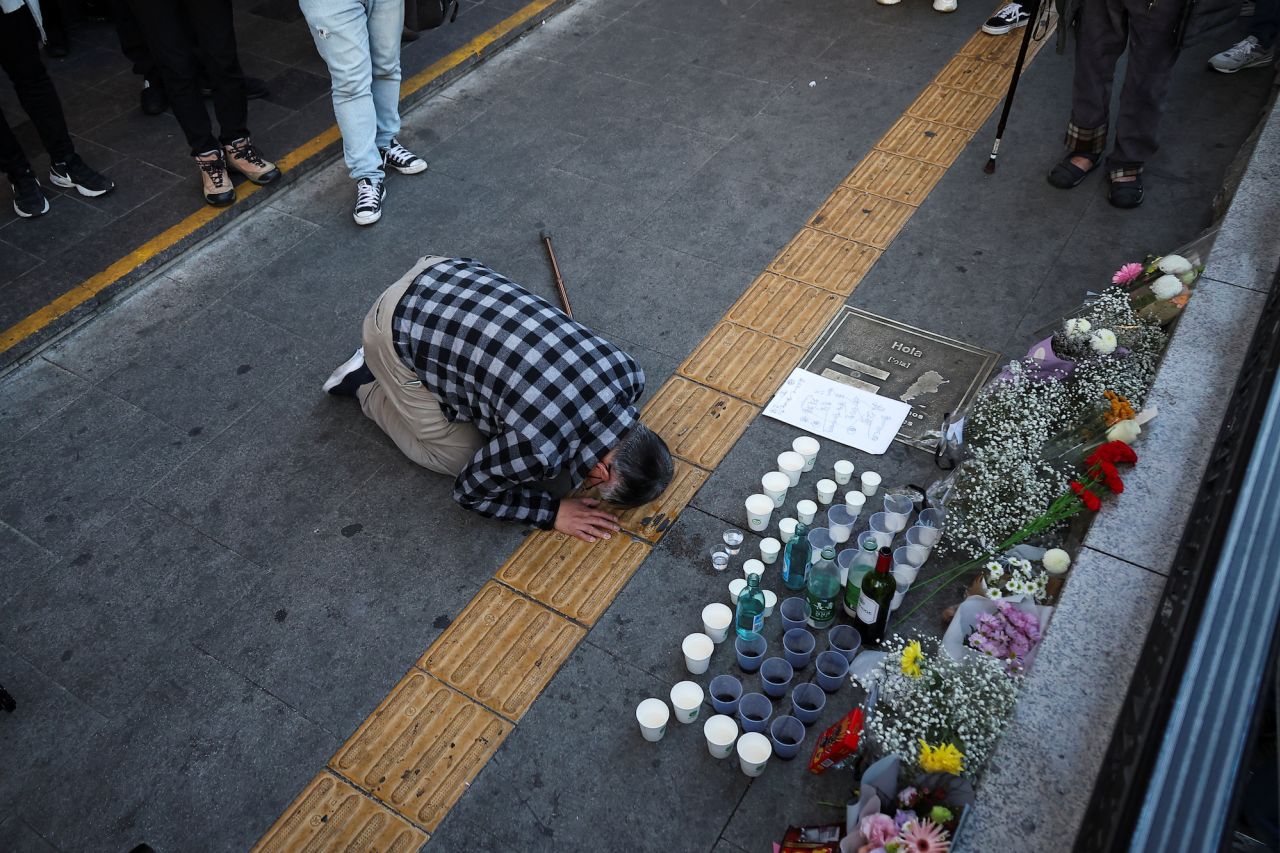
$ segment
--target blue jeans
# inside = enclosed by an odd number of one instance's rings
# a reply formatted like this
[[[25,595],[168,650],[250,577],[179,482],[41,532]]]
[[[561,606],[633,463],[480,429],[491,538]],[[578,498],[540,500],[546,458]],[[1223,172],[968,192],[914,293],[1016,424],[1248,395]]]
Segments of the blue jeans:
[[[378,149],[387,146],[400,128],[399,103],[401,74],[400,43],[404,18],[404,0],[300,0],[300,5],[318,50],[329,70],[335,114],[343,139],[344,157],[353,180],[383,177],[383,164]]]

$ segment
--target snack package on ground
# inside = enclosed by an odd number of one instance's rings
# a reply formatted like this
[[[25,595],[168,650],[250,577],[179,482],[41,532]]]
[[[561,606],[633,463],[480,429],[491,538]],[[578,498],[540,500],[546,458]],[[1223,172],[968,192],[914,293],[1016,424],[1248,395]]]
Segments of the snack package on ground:
[[[815,774],[821,774],[831,767],[852,755],[857,751],[862,732],[864,713],[862,707],[857,707],[826,730],[819,738],[809,764],[809,770]]]

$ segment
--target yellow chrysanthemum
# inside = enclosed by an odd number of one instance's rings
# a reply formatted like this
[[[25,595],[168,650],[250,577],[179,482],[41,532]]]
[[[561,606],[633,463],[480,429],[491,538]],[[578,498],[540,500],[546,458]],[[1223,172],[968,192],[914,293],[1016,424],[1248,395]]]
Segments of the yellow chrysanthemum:
[[[920,662],[923,657],[921,646],[919,641],[911,641],[903,650],[901,658],[901,672],[905,675],[915,678],[919,678],[921,674]]]
[[[925,773],[940,772],[960,775],[963,768],[963,755],[954,744],[946,744],[933,747],[921,740],[920,745],[919,765]]]

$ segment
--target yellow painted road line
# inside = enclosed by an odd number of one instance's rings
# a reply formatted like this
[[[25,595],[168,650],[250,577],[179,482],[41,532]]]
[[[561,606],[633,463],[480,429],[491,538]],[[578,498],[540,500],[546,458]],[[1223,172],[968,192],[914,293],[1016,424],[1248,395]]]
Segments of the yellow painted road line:
[[[107,267],[0,333],[0,353],[7,351],[95,297],[146,262],[168,249],[255,194],[262,188],[257,185],[246,183],[237,188],[237,203],[222,208],[204,207],[144,243]],[[482,54],[484,50],[535,18],[560,0],[536,0],[401,83],[401,101],[409,97],[464,63]],[[337,125],[332,126],[276,160],[283,173],[295,168],[341,138]]]
[[[822,330],[893,240],[1000,102],[991,94],[1006,83],[1020,40],[978,34],[968,41],[738,300],[645,406],[641,418],[665,439],[677,459],[678,480],[660,500],[623,516],[625,536],[591,545],[551,532],[535,531],[519,547],[330,762],[329,768],[425,834],[436,830],[454,804],[585,635],[639,567],[653,546],[676,519]],[[314,794],[315,780],[267,832],[261,844],[287,833]],[[468,756],[458,768],[446,759],[455,753]],[[440,705],[439,720],[432,716],[430,700]],[[313,849],[337,850],[336,843]]]

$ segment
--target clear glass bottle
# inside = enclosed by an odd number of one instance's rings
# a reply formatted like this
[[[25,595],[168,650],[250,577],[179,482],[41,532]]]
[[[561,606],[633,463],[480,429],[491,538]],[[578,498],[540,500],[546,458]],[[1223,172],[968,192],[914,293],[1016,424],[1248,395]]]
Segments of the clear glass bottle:
[[[877,562],[877,546],[873,537],[868,537],[862,542],[859,552],[850,565],[848,576],[850,580],[846,583],[843,604],[844,613],[851,618],[856,619],[858,602],[861,594],[861,582]],[[855,577],[858,582],[852,582]]]
[[[790,590],[799,590],[804,589],[811,562],[812,552],[807,538],[808,526],[801,522],[796,525],[793,537],[789,540],[784,549],[783,562],[783,583]]]
[[[819,558],[811,567],[807,582],[807,597],[810,613],[807,621],[810,626],[819,629],[827,628],[834,622],[836,603],[840,596],[839,568],[835,563],[836,552],[834,547],[827,547],[822,550]]]
[[[739,637],[752,641],[758,637],[763,626],[765,605],[765,600],[761,585],[760,574],[752,573],[747,576],[747,588],[739,595],[735,618],[735,628]]]

